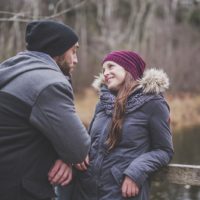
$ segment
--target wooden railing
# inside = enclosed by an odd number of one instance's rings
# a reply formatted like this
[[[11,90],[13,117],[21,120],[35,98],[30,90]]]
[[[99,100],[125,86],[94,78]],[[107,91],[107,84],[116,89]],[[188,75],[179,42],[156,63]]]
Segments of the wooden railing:
[[[200,165],[187,165],[175,164],[171,164],[169,165],[158,172],[153,176],[153,180],[156,181],[167,181],[171,183],[181,184],[186,185],[200,186]]]
[[[200,165],[189,165],[173,164],[169,164],[168,166],[155,173],[152,178],[154,178],[151,180],[160,182],[169,181],[167,182],[172,183],[184,185],[200,186]],[[54,200],[56,199],[51,199]]]

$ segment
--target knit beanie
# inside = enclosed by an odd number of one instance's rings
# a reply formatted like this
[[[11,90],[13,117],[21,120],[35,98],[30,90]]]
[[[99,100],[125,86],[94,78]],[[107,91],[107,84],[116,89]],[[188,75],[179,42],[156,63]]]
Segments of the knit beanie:
[[[131,74],[134,79],[135,80],[140,79],[142,76],[146,65],[142,58],[136,53],[132,51],[114,51],[110,53],[103,59],[102,64],[106,62],[107,61],[112,61],[116,63],[122,67]]]
[[[78,41],[78,37],[74,31],[68,26],[54,21],[47,20],[44,20],[40,21],[35,21],[31,22],[27,25],[26,30],[25,39],[27,44],[26,48],[31,51],[36,51],[43,52],[48,54],[52,57],[61,55],[66,51],[72,47]]]

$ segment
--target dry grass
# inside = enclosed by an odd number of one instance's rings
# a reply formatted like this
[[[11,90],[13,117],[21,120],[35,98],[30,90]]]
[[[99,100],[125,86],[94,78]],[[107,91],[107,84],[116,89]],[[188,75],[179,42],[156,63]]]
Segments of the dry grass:
[[[81,94],[76,94],[75,97],[75,104],[78,114],[85,125],[88,126],[93,116],[94,110],[95,112],[95,107],[98,100],[98,96],[97,92],[92,89],[87,89],[80,95]]]
[[[180,130],[180,129],[198,125],[200,124],[200,95],[182,94],[178,94],[180,95],[167,95],[167,97],[171,110],[171,116],[172,128],[176,130]]]
[[[171,109],[171,121],[172,129],[175,131],[180,129],[189,127],[194,126],[200,124],[200,95],[196,95],[184,94],[175,95],[167,94],[166,97]],[[96,92],[94,90],[90,89],[86,89],[83,94],[79,95],[75,95],[75,102],[78,114],[85,125],[89,124],[92,118],[94,110],[95,110],[95,106],[98,100],[98,96]]]

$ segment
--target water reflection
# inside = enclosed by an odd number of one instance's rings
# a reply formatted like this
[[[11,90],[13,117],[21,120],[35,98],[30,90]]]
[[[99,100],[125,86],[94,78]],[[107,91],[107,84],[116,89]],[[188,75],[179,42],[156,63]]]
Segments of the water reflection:
[[[175,163],[185,164],[189,164],[200,165],[200,157],[199,155],[200,151],[200,147],[199,143],[200,139],[200,126],[197,126],[190,129],[186,129],[182,131],[179,132],[181,133],[175,133],[173,137],[174,144],[175,150],[175,154],[172,162]]]
[[[200,157],[199,155],[200,151],[200,147],[199,143],[200,139],[200,126],[195,126],[197,127],[193,127],[190,129],[185,129],[177,133],[174,133],[173,137],[175,153],[172,163],[185,164],[196,165],[200,165]],[[152,184],[151,199],[152,200],[200,200],[200,187],[186,185],[186,186],[182,185],[162,183],[157,183],[157,182]]]

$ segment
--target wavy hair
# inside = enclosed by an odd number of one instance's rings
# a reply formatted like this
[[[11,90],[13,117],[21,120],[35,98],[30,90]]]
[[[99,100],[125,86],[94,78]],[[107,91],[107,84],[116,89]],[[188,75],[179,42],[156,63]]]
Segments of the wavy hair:
[[[106,141],[107,146],[108,144],[108,148],[109,152],[111,150],[120,142],[122,134],[122,127],[126,110],[126,106],[127,100],[130,95],[134,89],[138,84],[138,82],[134,80],[130,73],[128,72],[126,72],[125,79],[117,94],[116,100],[115,102],[113,114],[112,118],[111,125],[107,140]]]

